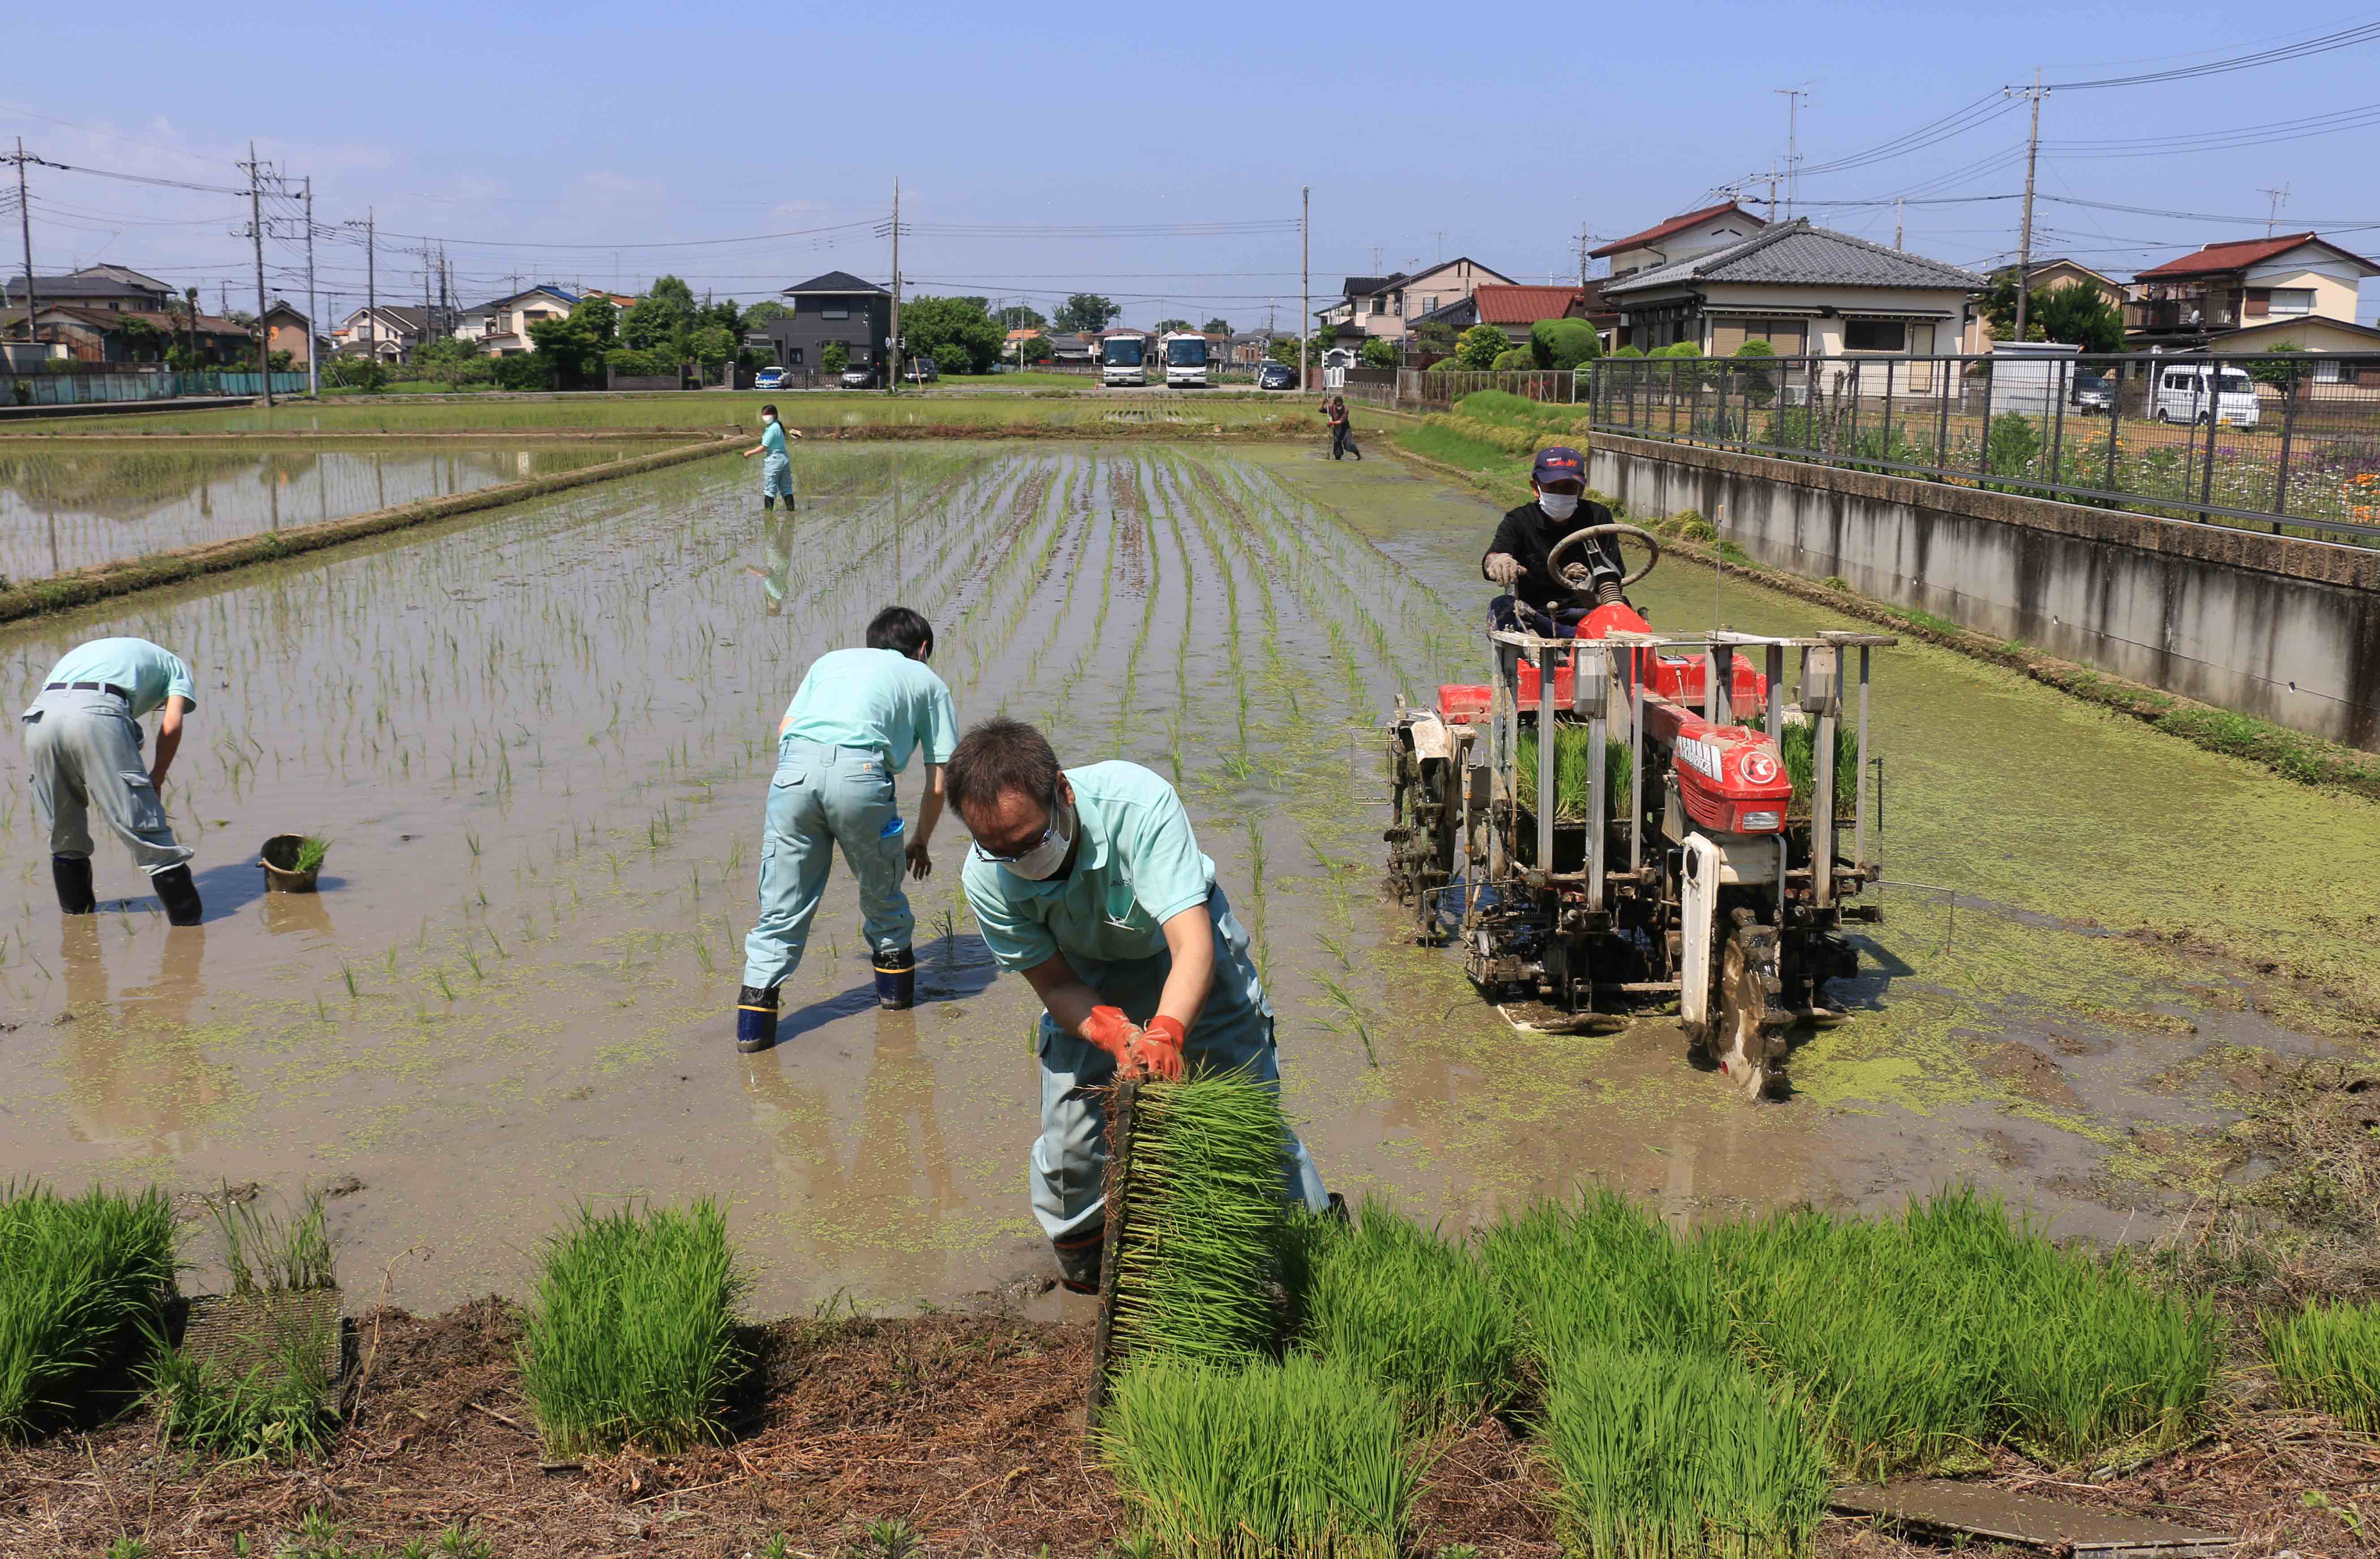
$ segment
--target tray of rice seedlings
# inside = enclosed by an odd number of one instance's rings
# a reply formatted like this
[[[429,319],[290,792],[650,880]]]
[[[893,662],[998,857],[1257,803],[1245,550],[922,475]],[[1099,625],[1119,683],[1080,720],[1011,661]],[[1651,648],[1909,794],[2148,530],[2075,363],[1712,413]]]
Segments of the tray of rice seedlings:
[[[1420,1470],[1402,1441],[1399,1402],[1341,1361],[1302,1356],[1234,1367],[1146,1355],[1119,1377],[1097,1438],[1099,1451],[1158,1551],[1178,1556],[1328,1555],[1335,1559],[1392,1559],[1403,1551]]]
[[[1779,760],[1793,787],[1787,816],[1807,819],[1815,803],[1816,778],[1815,754],[1817,729],[1816,721],[1788,718],[1778,742]],[[1856,799],[1855,779],[1858,758],[1858,736],[1855,723],[1839,720],[1835,733],[1835,809],[1840,820],[1853,818]],[[1739,723],[1757,732],[1766,730],[1766,710],[1756,710],[1743,714]]]
[[[1597,1188],[1572,1205],[1542,1200],[1504,1217],[1488,1230],[1480,1241],[1481,1265],[1518,1321],[1520,1346],[1542,1376],[1549,1362],[1588,1346],[1646,1348],[1693,1355],[1720,1354],[1730,1345],[1730,1319],[1706,1249],[1699,1242],[1679,1240],[1664,1224],[1609,1188]]]
[[[176,1221],[163,1192],[152,1187],[136,1194],[95,1188],[69,1200],[44,1186],[8,1184],[0,1187],[0,1443],[26,1441],[68,1416],[84,1392],[96,1387],[139,1342],[141,1323],[155,1317],[174,1295]]]
[[[1542,1449],[1560,1475],[1556,1504],[1567,1552],[1663,1559],[1670,1555],[1789,1556],[1804,1553],[1833,1486],[1823,1454],[1791,1395],[1730,1357],[1589,1345],[1560,1358],[1552,1369],[1539,1427]]]
[[[2330,1413],[2352,1430],[2380,1435],[2380,1305],[2316,1302],[2296,1314],[2266,1316],[2259,1328],[2283,1396],[2291,1405]]]
[[[335,1430],[344,1342],[341,1305],[321,1192],[309,1193],[296,1215],[266,1212],[255,1201],[237,1202],[225,1189],[209,1201],[231,1293],[193,1298],[178,1346],[158,1334],[146,1373],[150,1399],[159,1414],[163,1440],[232,1456],[282,1460],[325,1452]]]
[[[723,1212],[707,1198],[684,1210],[632,1206],[601,1216],[582,1206],[577,1222],[546,1241],[535,1297],[519,1350],[523,1384],[549,1454],[559,1459],[591,1451],[610,1452],[632,1442],[663,1455],[723,1437],[722,1416],[728,1394],[746,1363],[736,1339],[735,1306],[748,1280],[727,1238]]]
[[[1426,1428],[1463,1425],[1503,1406],[1512,1395],[1517,1346],[1512,1317],[1471,1248],[1392,1211],[1385,1201],[1367,1199],[1354,1226],[1318,1218],[1295,1285],[1302,1315],[1301,1347],[1342,1364],[1399,1397],[1412,1421]]]
[[[1556,725],[1556,822],[1561,824],[1584,823],[1591,798],[1590,729],[1585,725],[1564,722]],[[1628,743],[1607,737],[1606,822],[1623,817],[1633,768],[1633,753]],[[1521,808],[1532,820],[1536,816],[1540,743],[1536,728],[1521,731],[1515,749],[1516,786]]]

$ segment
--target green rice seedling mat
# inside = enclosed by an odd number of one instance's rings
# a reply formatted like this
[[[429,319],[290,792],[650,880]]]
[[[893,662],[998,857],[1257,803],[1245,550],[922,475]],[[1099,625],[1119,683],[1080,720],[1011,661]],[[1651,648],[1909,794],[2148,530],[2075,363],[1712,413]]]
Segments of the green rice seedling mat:
[[[325,1340],[324,1379],[331,1383],[323,1406],[327,1411],[336,1397],[344,1362],[341,1290],[318,1288],[193,1297],[180,1346],[189,1359],[220,1371],[225,1380],[239,1381],[261,1368],[268,1383],[276,1382],[286,1372],[271,1344],[295,1328]]]

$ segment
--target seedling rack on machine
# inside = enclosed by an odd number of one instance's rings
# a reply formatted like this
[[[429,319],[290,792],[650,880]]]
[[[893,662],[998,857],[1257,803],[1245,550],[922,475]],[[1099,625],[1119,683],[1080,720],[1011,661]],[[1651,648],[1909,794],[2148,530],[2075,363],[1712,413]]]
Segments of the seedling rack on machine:
[[[1856,974],[1856,954],[1841,935],[1844,923],[1876,920],[1876,906],[1848,903],[1880,877],[1880,845],[1868,813],[1870,652],[1894,638],[1842,631],[1803,636],[1657,633],[1609,587],[1573,639],[1488,629],[1489,684],[1440,687],[1435,709],[1398,708],[1387,738],[1390,792],[1389,885],[1413,909],[1421,941],[1459,940],[1470,979],[1517,1024],[1572,1031],[1642,1005],[1673,1002],[1691,1041],[1751,1097],[1764,1097],[1779,1078],[1791,1024],[1841,1017],[1824,999],[1825,982]],[[1562,819],[1562,750],[1584,743],[1587,788],[1577,822]],[[1855,746],[1839,755],[1847,673],[1855,680]],[[1524,735],[1535,737],[1535,792],[1523,793]],[[1798,795],[1791,762],[1807,745],[1809,784]],[[1793,698],[1785,697],[1789,653],[1796,673]]]

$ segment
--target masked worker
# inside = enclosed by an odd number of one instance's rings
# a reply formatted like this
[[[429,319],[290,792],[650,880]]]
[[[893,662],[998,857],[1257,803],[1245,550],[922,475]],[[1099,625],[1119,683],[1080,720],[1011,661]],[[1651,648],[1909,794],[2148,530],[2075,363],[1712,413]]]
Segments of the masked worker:
[[[69,915],[91,913],[96,907],[87,818],[94,808],[105,826],[130,847],[174,926],[198,925],[202,918],[201,902],[188,864],[194,853],[176,841],[161,799],[162,788],[180,744],[185,715],[197,705],[190,672],[181,660],[154,643],[132,637],[91,640],[71,651],[50,671],[42,692],[23,715],[36,810],[49,830],[54,878],[61,910]],[[142,716],[159,712],[154,761],[144,766]]]
[[[784,428],[772,403],[760,407],[762,428],[759,444],[740,453],[742,459],[763,454],[762,490],[764,512],[772,511],[778,499],[782,496],[790,511],[795,494],[786,438],[801,439],[800,431]]]
[[[1576,627],[1595,603],[1593,587],[1608,582],[1614,588],[1626,572],[1615,538],[1607,536],[1581,543],[1565,557],[1565,572],[1574,564],[1585,567],[1591,587],[1585,600],[1547,569],[1550,552],[1565,537],[1581,529],[1613,522],[1609,507],[1585,500],[1585,459],[1576,449],[1558,445],[1538,452],[1532,470],[1533,501],[1509,511],[1502,518],[1482,560],[1482,576],[1507,591],[1489,603],[1491,627],[1546,637],[1574,637]]]
[[[943,810],[943,771],[958,737],[949,688],[926,665],[935,644],[929,623],[911,609],[892,605],[879,613],[867,629],[866,648],[833,651],[813,662],[781,723],[778,763],[771,786],[759,870],[758,920],[747,937],[747,959],[737,1012],[737,1049],[750,1054],[774,1043],[781,984],[798,968],[830,870],[832,849],[839,845],[859,885],[865,938],[873,953],[879,1005],[897,1011],[914,1005],[914,917],[902,884],[903,865],[919,880],[931,872],[930,840]],[[921,749],[926,772],[915,832],[905,830],[892,779]]]
[[[1104,1112],[1090,1090],[1119,1076],[1178,1079],[1189,1070],[1241,1073],[1277,1091],[1280,1083],[1271,1011],[1238,924],[1176,792],[1148,768],[1114,761],[1062,772],[1051,747],[1034,726],[999,717],[976,725],[960,742],[949,766],[950,797],[974,838],[962,882],[986,943],[1002,967],[1022,973],[1045,1005],[1038,1038],[1042,1132],[1029,1155],[1033,1208],[1071,1291],[1098,1291],[1104,1234]],[[1330,1203],[1307,1151],[1292,1133],[1285,1143],[1283,1196],[1319,1212]]]

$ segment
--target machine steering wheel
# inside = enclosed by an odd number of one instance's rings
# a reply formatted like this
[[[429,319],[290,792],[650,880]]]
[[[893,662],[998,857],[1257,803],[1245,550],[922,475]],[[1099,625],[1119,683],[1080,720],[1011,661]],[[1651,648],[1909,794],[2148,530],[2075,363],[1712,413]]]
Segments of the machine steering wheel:
[[[1607,523],[1586,527],[1572,532],[1556,544],[1548,554],[1547,572],[1579,595],[1586,594],[1585,587],[1572,581],[1561,560],[1564,553],[1574,546],[1600,537],[1624,535],[1633,537],[1643,542],[1651,554],[1642,567],[1620,580],[1622,588],[1635,584],[1650,573],[1659,561],[1660,549],[1658,538],[1641,528],[1622,523]]]

